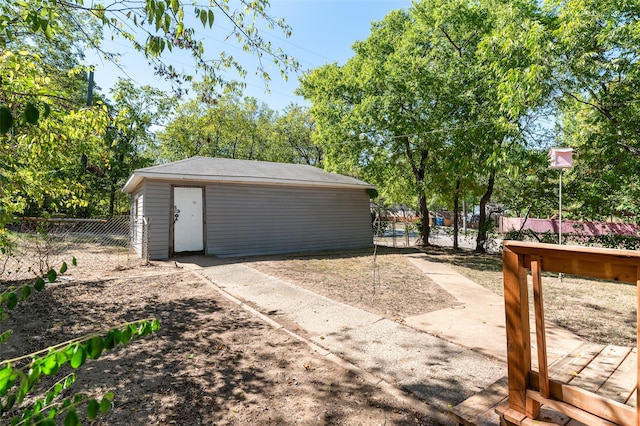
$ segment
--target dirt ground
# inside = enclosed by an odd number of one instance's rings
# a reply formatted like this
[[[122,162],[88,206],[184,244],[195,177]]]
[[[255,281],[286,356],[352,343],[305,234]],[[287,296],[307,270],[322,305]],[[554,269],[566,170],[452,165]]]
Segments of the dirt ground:
[[[450,307],[456,305],[456,299],[439,286],[426,277],[404,257],[408,250],[378,247],[375,253],[371,250],[358,250],[244,258],[238,260],[267,274],[273,275],[312,291],[393,320],[400,321],[407,317]]]
[[[94,274],[71,269],[55,283],[51,284],[41,293],[21,304],[2,325],[2,330],[13,329],[15,334],[0,348],[0,359],[6,359],[127,321],[150,317],[157,317],[161,323],[161,331],[104,354],[99,360],[89,362],[80,369],[77,382],[70,390],[97,396],[112,390],[116,395],[113,409],[93,424],[100,425],[168,424],[185,425],[233,424],[238,425],[295,425],[320,424],[343,425],[408,425],[433,424],[426,416],[404,405],[395,398],[314,352],[305,344],[283,331],[275,329],[228,301],[205,281],[167,262],[116,271],[106,267],[99,273],[93,264]],[[3,424],[10,418],[5,414],[0,420]],[[42,383],[43,390],[51,383]]]

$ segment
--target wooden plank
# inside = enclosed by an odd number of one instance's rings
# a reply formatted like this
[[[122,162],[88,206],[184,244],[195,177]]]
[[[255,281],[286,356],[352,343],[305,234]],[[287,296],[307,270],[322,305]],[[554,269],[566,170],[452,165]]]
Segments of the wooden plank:
[[[635,423],[635,408],[603,397],[575,386],[569,385],[552,380],[550,380],[550,390],[551,398],[566,403],[578,410],[590,413],[598,417],[606,419],[613,423],[625,425],[630,425]],[[537,389],[538,376],[536,372],[531,372],[531,388]],[[536,400],[540,401],[541,398],[536,390],[530,390],[537,395]],[[564,412],[571,417],[583,421],[579,418],[574,417],[570,412]]]
[[[577,257],[570,259],[551,256],[543,256],[543,270],[549,272],[555,272],[581,276],[636,284],[635,273],[638,266],[631,264],[625,264],[612,262],[598,261]]]
[[[640,264],[640,252],[633,250],[626,250],[597,247],[563,245],[517,241],[505,240],[504,247],[517,254],[534,255],[539,255],[544,257],[550,254],[571,259],[577,256],[587,259],[607,262],[615,260],[621,262],[629,264],[629,262],[636,265]]]
[[[637,283],[637,270],[640,265],[640,252],[629,250],[606,249],[593,247],[563,246],[552,244],[531,243],[510,241],[504,241],[504,247],[520,255],[525,255],[524,260],[526,269],[530,267],[531,256],[541,256],[544,271],[565,273],[632,283]]]
[[[549,425],[559,425],[563,426],[571,420],[568,416],[564,414],[550,408],[546,406],[542,406],[539,416],[535,419],[527,419],[523,421],[522,425],[532,426],[536,426],[548,424]]]
[[[508,388],[510,408],[531,417],[536,417],[540,408],[537,403],[527,406],[526,390],[528,385],[529,375],[531,368],[531,352],[529,322],[527,282],[526,271],[522,265],[522,258],[515,253],[506,248],[502,252],[503,264],[504,292],[505,302],[506,324],[508,375]]]
[[[558,360],[550,366],[550,370],[552,378],[560,382],[566,383],[570,383],[605,347],[605,345],[590,343],[584,343],[570,354]]]
[[[637,328],[636,326],[637,335],[636,344],[640,344],[640,265],[638,265],[636,271],[637,302],[636,306],[637,316]],[[636,356],[636,391],[635,406],[640,408],[640,393],[637,392],[637,389],[640,389],[640,363],[637,362],[637,353]],[[636,408],[636,426],[640,426],[640,409]]]
[[[537,344],[540,393],[545,398],[549,398],[549,380],[547,355],[546,334],[544,315],[543,295],[542,291],[541,272],[540,257],[534,256],[531,262],[531,269],[533,288],[536,335]]]
[[[584,423],[578,421],[574,419],[571,419],[567,424],[566,426],[589,426]]]
[[[472,396],[460,404],[449,410],[457,419],[461,423],[467,425],[477,425],[481,424],[479,420],[486,417],[486,412],[494,413],[497,406],[507,398],[508,390],[508,381],[507,377],[503,377],[479,393]]]
[[[532,399],[536,400],[541,404],[567,415],[573,419],[575,419],[592,426],[610,426],[624,424],[630,424],[628,423],[624,423],[612,422],[585,411],[571,404],[551,399],[542,398],[538,391],[529,390],[527,392],[527,396]]]
[[[628,405],[632,407],[636,407],[637,405],[637,388],[631,395],[629,399],[626,401],[626,405]]]
[[[634,392],[636,388],[637,356],[637,349],[633,348],[627,357],[618,367],[603,385],[597,390],[597,394],[615,401],[626,403]]]
[[[578,376],[571,381],[571,385],[580,387],[582,389],[596,393],[607,380],[615,371],[627,357],[631,351],[632,348],[612,345],[608,345],[595,359],[580,372]]]
[[[508,424],[514,424],[519,425],[528,417],[523,414],[511,408],[507,408],[500,411],[499,414],[502,418],[508,422]]]

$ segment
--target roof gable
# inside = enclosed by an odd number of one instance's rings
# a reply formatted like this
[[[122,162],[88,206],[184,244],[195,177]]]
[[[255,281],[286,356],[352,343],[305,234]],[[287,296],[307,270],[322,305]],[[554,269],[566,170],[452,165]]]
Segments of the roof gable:
[[[135,170],[123,188],[123,192],[132,192],[144,178],[153,179],[194,181],[209,182],[231,182],[249,184],[271,184],[301,186],[312,186],[352,188],[375,188],[375,186],[360,180],[347,176],[334,173],[329,173],[317,167],[306,165],[246,160],[241,160],[195,156],[181,161]]]

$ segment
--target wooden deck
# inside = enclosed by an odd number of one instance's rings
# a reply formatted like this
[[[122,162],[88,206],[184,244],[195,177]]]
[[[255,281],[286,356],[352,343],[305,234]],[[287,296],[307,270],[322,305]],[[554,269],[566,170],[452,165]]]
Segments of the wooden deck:
[[[609,346],[588,343],[577,348],[574,352],[550,365],[549,374],[552,382],[577,386],[609,400],[632,407],[636,405],[635,391],[636,387],[636,376],[637,350],[633,348],[609,345]],[[612,424],[600,419],[586,418],[581,414],[577,415],[588,423],[583,423],[553,409],[553,405],[557,402],[552,402],[548,405],[542,404],[539,415],[535,419],[531,419],[516,411],[509,408],[508,399],[508,378],[504,377],[486,389],[453,408],[451,412],[458,425],[471,426],[491,426],[504,424],[529,425],[542,425],[547,424],[575,426],[585,424],[593,424],[592,421],[596,421],[600,424]],[[536,383],[531,384],[537,388]]]
[[[618,250],[599,248],[505,241],[502,255],[506,322],[506,342],[508,375],[504,386],[499,383],[451,410],[460,424],[481,424],[522,425],[535,424],[640,425],[639,394],[636,390],[640,388],[640,376],[638,372],[637,349],[617,346],[588,345],[580,347],[577,352],[549,365],[547,355],[542,272],[547,271],[635,284],[639,289],[637,298],[640,302],[640,251]],[[531,324],[535,329],[536,354],[538,359],[537,372],[532,366]],[[534,322],[530,324],[528,273],[532,277]],[[491,410],[499,413],[499,423],[484,423]],[[640,342],[640,325],[636,340]],[[640,324],[640,309],[636,322]],[[506,398],[500,399],[498,394],[505,394]]]

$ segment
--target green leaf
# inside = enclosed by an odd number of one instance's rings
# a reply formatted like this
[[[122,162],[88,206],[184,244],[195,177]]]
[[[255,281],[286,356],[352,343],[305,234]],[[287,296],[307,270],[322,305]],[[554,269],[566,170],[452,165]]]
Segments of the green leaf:
[[[31,288],[29,285],[25,285],[22,287],[21,294],[21,298],[23,301],[29,298],[32,292]]]
[[[12,334],[13,333],[12,330],[8,330],[0,334],[0,343],[5,342]]]
[[[100,405],[95,399],[91,399],[88,403],[87,408],[87,413],[89,420],[93,420],[97,418],[100,409]]]
[[[119,345],[119,336],[120,335],[116,336],[115,331],[109,331],[105,337],[104,342],[104,348],[108,350],[113,349],[118,343]]]
[[[28,103],[25,109],[23,114],[24,120],[27,123],[32,124],[36,124],[39,119],[39,110],[32,103]]]
[[[131,326],[127,326],[122,332],[120,340],[120,343],[125,344],[129,342],[131,340],[132,336],[133,332],[132,334]]]
[[[159,330],[160,328],[160,321],[156,319],[153,319],[152,322],[152,331],[155,332]]]
[[[56,280],[57,276],[57,274],[55,270],[54,269],[50,269],[47,273],[47,278],[50,283],[54,282]]]
[[[5,403],[4,410],[6,411],[10,410],[14,405],[17,399],[17,397],[15,394],[11,394],[7,396],[6,405]]]
[[[70,387],[71,385],[75,383],[77,379],[77,375],[74,373],[68,376],[67,376],[64,382],[64,388],[66,389]]]
[[[12,367],[8,365],[0,371],[0,396],[5,395],[8,389],[14,384],[14,380],[12,376],[13,371]]]
[[[36,278],[34,285],[35,290],[39,292],[43,290],[45,286],[45,282],[43,278],[41,277],[37,277],[39,278]]]
[[[55,353],[47,356],[42,363],[42,370],[44,374],[48,375],[52,375],[56,374],[58,370],[60,365],[58,364],[56,355]],[[66,363],[66,357],[64,361]]]
[[[37,365],[32,365],[32,366],[29,370],[27,376],[29,380],[33,383],[37,382],[41,375],[41,368]]]
[[[59,351],[55,353],[55,357],[56,363],[60,366],[64,365],[69,359],[69,357],[66,352],[67,351]]]
[[[210,29],[213,26],[215,17],[213,12],[210,8],[208,11],[208,21]]]
[[[76,345],[72,356],[70,360],[70,364],[72,368],[76,369],[83,365],[85,363],[87,356],[87,354],[85,350],[82,345]]]
[[[64,426],[79,426],[81,425],[80,420],[75,410],[70,410],[66,416],[65,417],[64,422]]]
[[[44,110],[43,119],[45,119],[49,117],[51,111],[51,107],[50,105],[45,103],[44,106]]]
[[[4,134],[8,132],[12,128],[13,124],[13,116],[10,110],[6,106],[2,106],[0,109],[0,133]]]
[[[72,257],[72,264],[73,266],[77,266],[77,259],[74,257]]]
[[[67,262],[63,262],[59,272],[61,273],[59,274],[63,274],[67,271],[68,267],[66,263]]]
[[[102,415],[104,415],[108,412],[111,407],[111,403],[113,398],[109,399],[105,396],[106,397],[103,397],[100,403],[100,411]]]
[[[7,296],[6,305],[9,310],[13,310],[17,305],[18,301],[18,298],[15,292],[10,292]]]
[[[88,357],[92,359],[98,359],[101,355],[104,348],[104,344],[101,338],[96,336],[91,338],[87,343],[87,347]]]
[[[206,26],[207,20],[208,18],[207,11],[203,9],[203,10],[200,11],[200,15],[199,17],[203,26]]]

